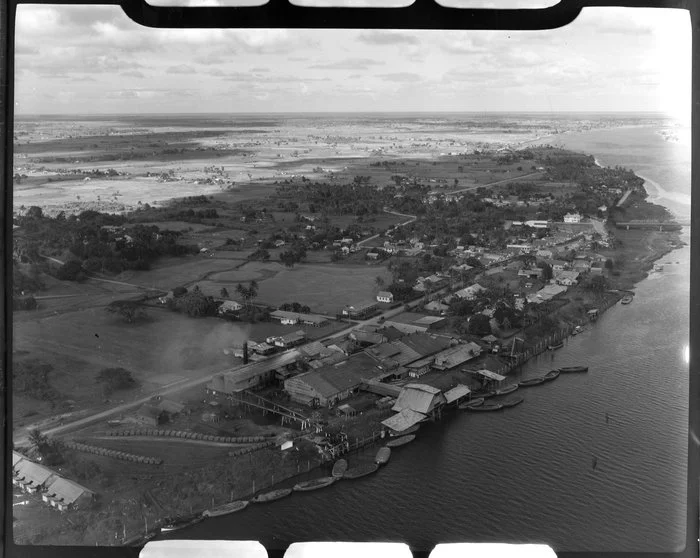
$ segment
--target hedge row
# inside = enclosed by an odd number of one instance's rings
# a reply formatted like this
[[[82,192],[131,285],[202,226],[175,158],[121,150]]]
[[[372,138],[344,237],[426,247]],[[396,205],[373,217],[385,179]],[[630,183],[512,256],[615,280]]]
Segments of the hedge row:
[[[234,457],[247,454],[269,447],[273,446],[275,442],[273,441],[268,441],[261,443],[255,444],[247,447],[238,449],[231,452],[229,452],[229,456]]]
[[[257,443],[266,441],[264,436],[237,436],[232,437],[218,436],[189,432],[173,430],[147,429],[132,429],[134,430],[114,431],[110,431],[108,435],[115,436],[149,436],[172,437],[210,441],[222,443]]]
[[[84,444],[75,442],[66,442],[64,447],[78,451],[111,457],[127,461],[150,464],[162,464],[162,459],[160,459],[133,454]]]

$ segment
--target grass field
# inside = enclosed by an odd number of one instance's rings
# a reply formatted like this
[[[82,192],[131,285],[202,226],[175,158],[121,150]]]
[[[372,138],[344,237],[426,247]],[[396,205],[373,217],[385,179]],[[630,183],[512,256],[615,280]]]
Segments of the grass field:
[[[314,265],[302,264],[290,269],[285,267],[273,277],[260,283],[259,300],[277,306],[285,302],[297,302],[307,305],[315,312],[333,315],[346,304],[356,304],[374,300],[378,289],[375,282],[376,276],[382,276],[387,283],[390,278],[385,266],[360,266],[354,267],[335,265]]]

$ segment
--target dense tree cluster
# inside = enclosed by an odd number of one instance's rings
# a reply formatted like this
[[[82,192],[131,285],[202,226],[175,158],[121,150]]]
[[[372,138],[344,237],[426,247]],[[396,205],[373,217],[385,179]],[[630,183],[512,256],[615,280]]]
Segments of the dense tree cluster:
[[[101,370],[96,377],[96,382],[103,385],[107,394],[117,390],[122,390],[131,388],[137,385],[137,383],[130,371],[120,367],[114,368],[106,368]]]

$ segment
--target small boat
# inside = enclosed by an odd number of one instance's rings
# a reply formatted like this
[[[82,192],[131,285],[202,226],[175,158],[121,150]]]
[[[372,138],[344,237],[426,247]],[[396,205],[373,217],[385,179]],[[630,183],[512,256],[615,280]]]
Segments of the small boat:
[[[568,373],[585,372],[589,371],[587,366],[573,366],[571,367],[563,367],[558,370],[562,373]]]
[[[409,443],[415,439],[415,435],[406,435],[408,436],[403,436],[387,442],[386,447],[391,448],[399,447],[408,443]]]
[[[544,381],[551,381],[555,379],[560,375],[560,371],[555,369],[550,371],[546,374],[543,376]]]
[[[561,348],[565,345],[564,344],[563,342],[560,342],[554,345],[549,345],[548,348],[550,350],[556,350]]]
[[[176,531],[188,527],[197,523],[205,519],[201,516],[195,516],[197,517],[186,519],[179,519],[162,526],[160,529],[160,533],[166,533]]]
[[[375,463],[358,466],[347,470],[344,474],[343,479],[354,479],[362,477],[373,473],[377,471],[379,467],[379,465]]]
[[[532,378],[524,380],[522,380],[519,384],[520,387],[527,387],[534,386],[542,384],[545,380],[544,377],[539,377],[537,378]]]
[[[496,390],[495,393],[498,396],[506,395],[515,391],[518,389],[518,384],[516,383],[508,386],[504,388]]]
[[[110,426],[119,426],[123,424],[121,420],[108,420],[107,423]]]
[[[390,436],[393,437],[398,437],[408,435],[408,434],[412,434],[418,431],[420,427],[421,426],[417,424],[403,431],[399,432],[394,431],[390,432]]]
[[[240,511],[244,509],[249,505],[249,501],[235,501],[210,510],[205,510],[202,515],[204,517],[214,517],[228,514],[233,513]]]
[[[579,332],[578,330],[574,329],[571,333],[572,336],[574,336],[578,334]]]
[[[466,409],[472,412],[480,412],[497,411],[503,409],[503,405],[499,403],[485,403],[479,406]]]
[[[496,391],[487,391],[489,392],[480,393],[479,396],[484,399],[487,399],[496,396]]]
[[[484,399],[483,397],[481,398],[474,399],[472,400],[461,404],[457,407],[461,410],[464,410],[482,405],[484,403]]]
[[[335,482],[338,478],[330,477],[323,477],[307,481],[296,484],[293,488],[294,491],[310,491],[329,486]]]
[[[348,467],[348,462],[344,459],[339,459],[334,465],[332,471],[332,477],[337,478],[342,478],[344,474]]]
[[[291,494],[292,490],[290,487],[286,489],[279,489],[259,495],[252,499],[250,503],[263,503],[275,501]]]
[[[626,305],[631,303],[633,299],[633,296],[629,295],[627,295],[621,299],[621,304],[622,304]]]
[[[513,407],[523,402],[524,398],[521,396],[516,396],[512,398],[510,398],[502,402],[501,405],[505,408]]]
[[[375,460],[376,463],[381,465],[386,464],[389,460],[391,453],[391,448],[384,446],[378,450]]]

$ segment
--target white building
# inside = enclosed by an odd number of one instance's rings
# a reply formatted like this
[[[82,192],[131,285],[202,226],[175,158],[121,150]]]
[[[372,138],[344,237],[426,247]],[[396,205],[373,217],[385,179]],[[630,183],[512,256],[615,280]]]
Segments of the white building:
[[[581,215],[578,213],[567,213],[564,217],[564,223],[580,223],[581,221]]]
[[[378,302],[391,303],[393,303],[394,297],[394,296],[391,292],[385,291],[380,291],[377,295],[376,297]]]

